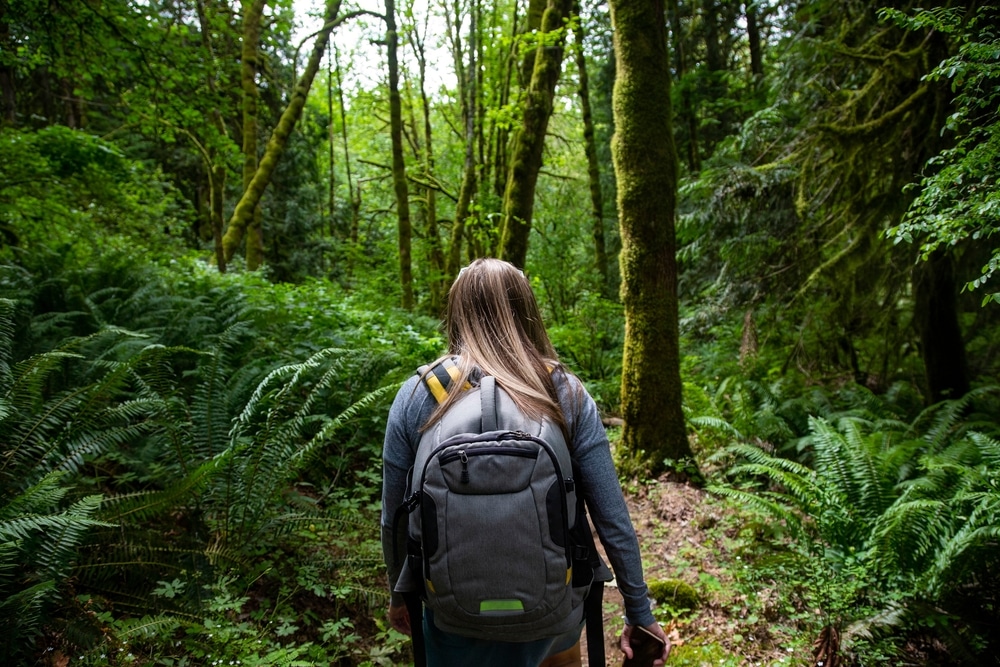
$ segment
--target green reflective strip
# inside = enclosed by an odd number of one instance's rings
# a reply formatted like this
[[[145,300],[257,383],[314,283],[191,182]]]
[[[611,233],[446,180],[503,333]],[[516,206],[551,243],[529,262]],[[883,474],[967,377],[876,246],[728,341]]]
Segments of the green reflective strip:
[[[505,600],[485,600],[480,602],[480,613],[519,611],[523,611],[523,605],[521,601],[516,599],[507,599]]]

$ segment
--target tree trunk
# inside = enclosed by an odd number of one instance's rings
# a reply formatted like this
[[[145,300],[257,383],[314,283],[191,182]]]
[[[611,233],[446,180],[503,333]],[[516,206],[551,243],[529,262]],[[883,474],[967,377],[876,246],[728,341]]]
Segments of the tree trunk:
[[[542,27],[544,15],[547,8],[547,0],[528,0],[524,27],[521,34],[529,35],[536,31],[546,32]],[[520,74],[519,85],[522,90],[529,87],[533,74],[537,48],[529,48],[525,52],[520,65]]]
[[[757,10],[754,8],[753,3],[745,2],[744,7],[750,56],[751,73],[754,79],[755,85],[758,84],[763,77],[763,70],[761,40],[759,28],[757,21]]]
[[[2,124],[8,124],[12,126],[16,124],[16,103],[15,68],[13,64],[8,64],[4,58],[4,62],[0,63],[0,100]],[[9,22],[5,20],[5,9],[7,2],[0,6],[0,48],[8,53],[12,52],[11,45]]]
[[[210,209],[210,222],[217,268],[220,273],[225,273],[227,266],[222,240],[224,222],[225,185],[227,173],[224,161],[219,158],[219,151],[211,141],[207,152],[208,162],[205,167],[209,173]],[[211,38],[212,30],[203,0],[199,0],[196,7],[198,15],[203,47],[210,62],[215,63],[214,51]],[[211,111],[212,122],[220,140],[229,136],[220,108],[216,104]],[[213,74],[210,70],[206,76],[206,86],[213,99],[217,101],[218,95]]]
[[[662,0],[611,0],[611,11],[617,67],[613,104],[616,131],[612,141],[612,153],[618,186],[618,206],[622,244],[620,260],[622,276],[621,293],[626,321],[622,375],[621,405],[624,424],[621,440],[631,455],[654,475],[664,470],[666,460],[692,460],[682,410],[678,322],[677,269],[675,253],[676,155],[672,137],[670,99],[670,77]]]
[[[940,249],[914,268],[914,316],[921,343],[921,352],[925,367],[926,379],[931,402],[959,398],[968,392],[970,388],[964,343],[958,318],[957,299],[958,289],[955,281],[953,259],[946,250]]]
[[[211,223],[214,251],[218,269],[221,273],[225,273],[227,264],[224,251],[222,229],[223,231],[225,192],[225,184],[227,172],[225,164],[214,164],[211,169],[212,175],[210,181],[210,199]]]
[[[348,139],[346,110],[343,93],[341,70],[339,66],[339,53],[334,45],[334,54],[341,123],[341,131],[344,154],[344,160],[348,193],[351,209],[350,238],[352,244],[357,245],[359,236],[359,214],[361,202],[360,193],[360,185],[355,192],[351,168]]]
[[[241,56],[241,79],[243,110],[242,128],[243,154],[242,186],[245,192],[252,182],[258,166],[257,143],[259,94],[256,79],[259,51],[260,25],[266,0],[243,0],[244,23]],[[263,261],[263,238],[261,221],[262,213],[259,203],[254,208],[246,243],[246,269],[252,271],[258,269]]]
[[[594,243],[595,265],[601,281],[601,294],[609,298],[609,284],[608,261],[605,239],[603,213],[603,198],[601,189],[600,172],[595,137],[595,131],[591,109],[586,59],[584,48],[584,35],[579,0],[575,0],[573,10],[577,18],[574,24],[574,34],[576,43],[574,51],[579,74],[579,83],[578,92],[584,129],[585,153],[588,164],[588,174],[592,211],[592,234]]]
[[[470,19],[469,58],[468,68],[456,72],[461,83],[459,89],[464,92],[465,98],[462,105],[465,134],[465,152],[462,181],[455,209],[455,217],[448,255],[448,273],[449,279],[457,274],[462,264],[461,250],[464,243],[471,204],[478,187],[476,157],[476,145],[477,137],[475,121],[477,117],[476,109],[477,95],[476,54],[476,33],[477,27],[475,14],[473,12]]]
[[[385,12],[389,89],[390,129],[392,149],[392,175],[397,208],[398,230],[398,250],[403,308],[409,310],[413,308],[413,288],[411,250],[412,229],[410,217],[408,185],[406,178],[402,139],[402,117],[397,56],[398,36],[396,24],[394,0],[385,0]]]
[[[318,70],[332,30],[350,15],[339,17],[340,0],[327,0],[325,23],[318,35],[305,70],[295,86],[289,103],[283,112],[273,132],[250,185],[244,191],[230,219],[228,228],[223,238],[223,244],[226,260],[232,258],[248,225],[252,222],[254,212],[271,178],[276,165],[301,114],[312,83]]]
[[[502,201],[508,171],[509,145],[510,132],[505,123],[498,126],[494,118],[490,135],[490,154],[484,167],[493,170],[492,180],[487,179],[484,183],[492,183],[492,193],[498,200]],[[512,86],[512,81],[516,67],[516,30],[511,36],[511,46],[502,66],[502,71],[499,77],[499,89],[495,108],[504,108],[509,103]],[[515,15],[511,23],[516,27],[516,2]]]
[[[445,256],[437,223],[436,192],[433,187],[425,187],[423,204],[425,231],[428,243],[428,261],[430,272],[429,284],[430,288],[430,302],[427,309],[436,317],[443,313],[447,287],[446,266]],[[413,35],[413,45],[418,67],[418,78],[423,124],[424,151],[423,160],[424,179],[428,182],[433,181],[435,168],[430,103],[426,90],[426,55],[425,42],[427,23],[425,19],[425,28],[423,36],[414,28]]]
[[[688,131],[688,140],[685,154],[689,172],[696,175],[700,170],[700,160],[698,144],[698,120],[693,108],[690,89],[686,86],[679,91],[680,105],[679,118]],[[671,42],[674,58],[674,65],[677,81],[681,82],[686,74],[687,56],[687,45],[682,31],[678,4],[677,0],[669,0],[669,15],[671,30]]]
[[[328,220],[329,234],[332,239],[336,236],[335,193],[335,137],[333,103],[333,56],[332,45],[328,45],[327,62],[327,112],[329,121],[328,128],[328,159],[329,165],[328,188]]]
[[[537,51],[530,85],[524,96],[522,124],[514,140],[509,173],[504,195],[503,225],[500,246],[500,256],[518,267],[523,267],[526,259],[537,179],[542,163],[543,151],[548,122],[552,112],[554,92],[560,75],[563,53],[564,37],[560,34],[552,43]],[[540,41],[544,40],[563,27],[563,21],[569,14],[570,0],[549,0],[542,22]]]

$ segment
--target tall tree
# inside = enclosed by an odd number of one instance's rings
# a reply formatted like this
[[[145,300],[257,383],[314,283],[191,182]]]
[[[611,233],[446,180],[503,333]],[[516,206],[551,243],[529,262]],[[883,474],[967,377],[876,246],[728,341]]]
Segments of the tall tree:
[[[461,33],[462,15],[456,2],[454,20],[447,20],[460,101],[464,143],[464,157],[461,183],[455,209],[452,232],[448,249],[447,272],[449,277],[456,275],[462,263],[462,251],[468,236],[466,230],[472,204],[477,189],[478,177],[476,160],[477,128],[476,121],[477,87],[476,66],[477,61],[475,12],[470,12],[468,48],[464,49]],[[468,65],[462,54],[468,50]]]
[[[257,135],[258,131],[258,103],[259,95],[256,77],[257,77],[261,23],[267,0],[243,0],[243,33],[241,59],[242,117],[243,158],[242,185],[244,191],[248,189],[257,171],[258,163]],[[259,268],[263,260],[262,210],[258,201],[253,211],[247,235],[245,256],[247,269],[252,271]]]
[[[565,38],[564,19],[568,18],[572,0],[549,0],[542,21],[530,84],[523,98],[521,124],[515,138],[504,196],[500,256],[519,267],[525,265],[538,175],[542,167],[544,143],[549,120],[552,112],[555,90],[561,71]]]
[[[624,421],[622,444],[655,475],[665,469],[665,459],[680,460],[692,459],[681,406],[682,390],[680,371],[675,223],[677,161],[671,126],[670,75],[662,0],[611,0],[611,9],[617,70],[613,98],[616,131],[612,140],[613,162],[617,177],[619,222],[622,241],[620,261],[622,277],[621,293],[626,322],[622,374],[621,404]]]
[[[430,271],[429,283],[430,300],[427,310],[436,315],[442,313],[447,285],[447,266],[437,221],[437,191],[431,182],[435,180],[435,168],[430,99],[426,91],[427,71],[427,59],[425,43],[430,14],[427,12],[422,33],[414,24],[410,41],[413,47],[418,67],[418,85],[422,115],[423,155],[422,159],[424,187],[422,204],[425,232],[428,244],[427,258]]]
[[[369,12],[357,11],[340,15],[341,0],[327,0],[322,28],[318,32],[306,67],[293,89],[290,100],[281,115],[250,183],[245,189],[230,219],[223,240],[224,253],[227,261],[234,255],[248,226],[252,223],[255,210],[271,180],[274,170],[301,115],[310,88],[321,63],[331,32],[346,20]]]
[[[222,244],[222,234],[225,222],[224,216],[225,185],[227,174],[225,161],[220,154],[220,149],[215,142],[210,142],[205,154],[206,169],[209,179],[209,216],[217,268],[221,273],[226,271],[226,262]],[[211,111],[212,123],[217,133],[217,138],[226,138],[228,134],[220,107],[221,102],[215,81],[217,71],[216,60],[212,40],[213,31],[209,15],[204,0],[198,0],[197,7],[202,44],[210,66],[205,75],[207,89],[215,103]]]
[[[574,51],[578,72],[578,96],[580,101],[583,126],[584,146],[588,167],[588,178],[591,198],[592,216],[592,234],[594,245],[595,265],[601,280],[601,290],[604,296],[608,296],[609,286],[608,260],[604,229],[604,207],[593,117],[591,107],[586,53],[584,47],[585,34],[579,0],[574,0],[573,12],[575,16],[573,22],[575,43]]]
[[[402,144],[402,112],[399,88],[398,41],[394,0],[386,0],[385,6],[386,39],[387,51],[389,96],[390,126],[392,153],[392,175],[397,211],[398,254],[402,297],[402,307],[408,310],[413,308],[413,287],[411,249],[412,243],[412,226],[410,218],[409,195]]]

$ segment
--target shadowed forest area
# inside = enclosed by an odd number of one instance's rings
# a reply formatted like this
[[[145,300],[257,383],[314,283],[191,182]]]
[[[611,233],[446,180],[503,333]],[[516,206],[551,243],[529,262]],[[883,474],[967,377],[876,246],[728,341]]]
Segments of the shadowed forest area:
[[[327,665],[392,667],[411,663],[409,640],[389,627],[379,532],[381,449],[388,406],[401,381],[445,350],[441,321],[449,286],[462,266],[483,255],[509,259],[529,276],[561,360],[582,379],[602,410],[642,548],[656,615],[676,643],[669,665],[1000,665],[1000,243],[1000,4],[754,0],[0,0],[0,663],[7,665]],[[621,623],[618,593],[604,597],[609,654]]]

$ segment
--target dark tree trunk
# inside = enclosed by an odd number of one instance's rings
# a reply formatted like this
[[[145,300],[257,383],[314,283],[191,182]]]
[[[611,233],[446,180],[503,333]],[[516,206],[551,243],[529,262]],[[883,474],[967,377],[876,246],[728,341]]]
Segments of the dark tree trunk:
[[[680,103],[679,118],[689,133],[685,154],[689,172],[696,175],[700,170],[700,161],[698,141],[698,120],[691,99],[691,91],[686,85],[679,91]],[[680,82],[686,74],[688,49],[685,37],[682,33],[678,0],[669,0],[669,17],[671,29],[671,43],[674,59],[674,65],[677,81]]]
[[[757,84],[763,77],[763,71],[761,39],[757,18],[757,12],[752,3],[744,3],[750,56],[751,73]]]
[[[413,288],[411,250],[412,228],[410,217],[408,184],[406,178],[402,139],[402,117],[397,56],[398,38],[395,15],[395,0],[385,0],[386,33],[389,87],[390,127],[392,150],[392,170],[397,209],[398,227],[398,250],[400,270],[400,282],[402,294],[402,308],[409,310],[413,308]]]
[[[16,123],[16,107],[15,69],[12,64],[0,63],[0,105],[2,105],[2,123],[13,125]],[[5,19],[4,14],[7,3],[1,3],[0,8],[0,47],[5,51],[10,52],[10,33],[9,24]]]
[[[617,70],[613,99],[616,132],[612,140],[613,158],[618,187],[618,206],[622,245],[620,259],[625,326],[621,403],[623,420],[622,444],[654,476],[666,468],[665,460],[693,461],[682,411],[682,386],[680,372],[675,221],[677,165],[671,125],[670,78],[662,0],[611,0]]]
[[[964,343],[958,319],[957,299],[958,289],[955,278],[952,256],[944,250],[938,250],[914,269],[915,321],[921,344],[921,353],[924,361],[926,377],[931,402],[959,398],[970,390]]]

